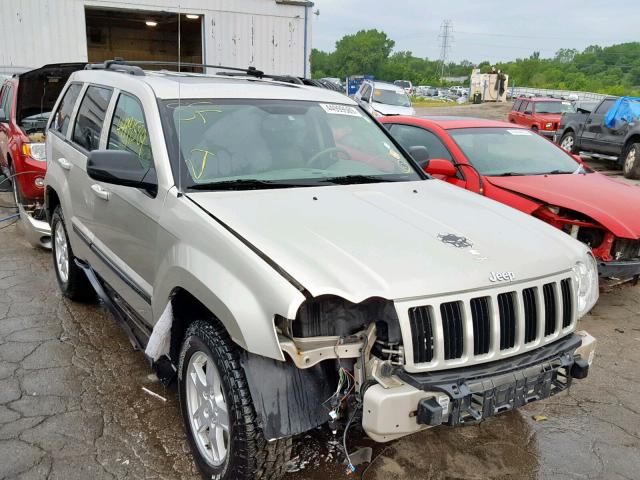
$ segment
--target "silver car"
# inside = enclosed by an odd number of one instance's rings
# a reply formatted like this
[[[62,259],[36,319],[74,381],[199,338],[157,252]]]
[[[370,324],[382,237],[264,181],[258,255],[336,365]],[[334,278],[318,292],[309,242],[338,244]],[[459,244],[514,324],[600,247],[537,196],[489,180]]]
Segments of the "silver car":
[[[578,325],[599,297],[596,264],[587,247],[562,232],[516,210],[425,175],[414,159],[359,105],[338,92],[275,81],[254,69],[233,76],[145,71],[116,61],[72,74],[53,111],[47,134],[46,208],[53,234],[53,260],[60,289],[70,299],[102,298],[137,347],[144,351],[165,383],[177,378],[182,415],[196,464],[206,479],[271,479],[280,477],[291,454],[293,436],[328,423],[344,438],[344,457],[353,471],[348,429],[357,422],[374,441],[385,442],[438,425],[464,425],[566,390],[573,379],[585,378],[594,355],[595,340]],[[415,160],[426,160],[424,146],[410,150]]]

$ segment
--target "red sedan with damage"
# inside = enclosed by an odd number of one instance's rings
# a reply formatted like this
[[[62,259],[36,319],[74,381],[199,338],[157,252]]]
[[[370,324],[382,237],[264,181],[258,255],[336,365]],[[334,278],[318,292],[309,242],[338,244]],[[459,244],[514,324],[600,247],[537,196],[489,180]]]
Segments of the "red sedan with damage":
[[[504,122],[462,117],[396,117],[380,119],[395,137],[432,176],[481,194],[530,214],[560,229],[590,246],[598,261],[601,277],[625,279],[640,276],[640,187],[603,175],[590,169],[579,157],[573,156],[525,128]]]

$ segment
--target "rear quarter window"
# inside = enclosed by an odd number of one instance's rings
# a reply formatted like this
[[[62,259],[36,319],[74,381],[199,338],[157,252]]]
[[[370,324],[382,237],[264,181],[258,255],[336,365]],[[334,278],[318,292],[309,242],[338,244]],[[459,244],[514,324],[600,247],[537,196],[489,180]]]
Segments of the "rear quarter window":
[[[55,113],[54,113],[50,128],[55,131],[59,132],[62,136],[66,137],[71,117],[72,112],[82,88],[82,85],[78,83],[74,83],[69,86],[62,99]]]

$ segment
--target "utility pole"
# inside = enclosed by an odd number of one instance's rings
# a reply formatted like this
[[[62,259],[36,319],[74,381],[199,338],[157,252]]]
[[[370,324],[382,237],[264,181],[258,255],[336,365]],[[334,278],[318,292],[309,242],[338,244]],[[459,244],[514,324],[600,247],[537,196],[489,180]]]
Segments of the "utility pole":
[[[444,20],[441,25],[440,29],[440,33],[438,37],[441,39],[440,68],[440,79],[446,76],[447,72],[447,63],[449,51],[453,42],[454,38],[452,33],[453,29],[452,20]]]

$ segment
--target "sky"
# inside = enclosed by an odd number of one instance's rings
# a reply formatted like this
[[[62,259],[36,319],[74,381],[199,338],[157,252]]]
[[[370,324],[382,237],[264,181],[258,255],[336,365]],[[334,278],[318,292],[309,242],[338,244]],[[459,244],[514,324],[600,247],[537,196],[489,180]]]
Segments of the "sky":
[[[314,0],[313,12],[319,11],[319,15],[313,15],[313,47],[325,51],[332,51],[337,40],[358,30],[375,28],[383,31],[396,42],[395,51],[410,50],[415,56],[436,59],[440,57],[440,26],[445,19],[451,20],[454,39],[448,57],[451,61],[469,60],[476,63],[486,60],[492,62],[527,57],[534,51],[540,51],[541,57],[552,57],[559,48],[574,48],[581,50],[590,45],[597,44],[602,46],[639,40],[640,0],[447,0]]]

